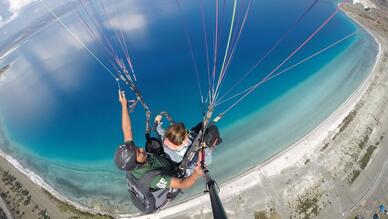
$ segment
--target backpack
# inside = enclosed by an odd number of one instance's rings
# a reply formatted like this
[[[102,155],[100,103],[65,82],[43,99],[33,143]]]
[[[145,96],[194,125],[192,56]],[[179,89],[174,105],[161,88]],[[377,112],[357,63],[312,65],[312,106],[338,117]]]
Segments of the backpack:
[[[168,202],[176,197],[180,192],[180,190],[172,189],[169,188],[156,190],[152,190],[150,187],[151,182],[153,178],[161,174],[162,172],[158,170],[154,170],[145,174],[139,179],[135,178],[131,172],[127,172],[126,176],[128,185],[128,189],[130,196],[130,198],[134,206],[144,214],[149,214],[154,212],[160,209],[165,206]]]

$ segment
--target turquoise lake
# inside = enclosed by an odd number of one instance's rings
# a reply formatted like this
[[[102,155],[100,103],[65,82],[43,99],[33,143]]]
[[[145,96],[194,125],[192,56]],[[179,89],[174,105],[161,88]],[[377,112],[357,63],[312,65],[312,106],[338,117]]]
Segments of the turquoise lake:
[[[129,200],[126,187],[125,174],[116,169],[112,161],[114,151],[123,139],[121,129],[121,111],[117,95],[117,84],[109,74],[48,12],[38,1],[29,7],[41,13],[26,15],[25,20],[32,23],[44,16],[47,24],[31,30],[16,50],[0,60],[0,68],[10,63],[10,67],[0,82],[0,130],[4,135],[0,142],[0,149],[11,155],[27,168],[40,176],[57,191],[71,200],[86,206],[118,213],[135,213],[134,209]],[[222,184],[283,150],[317,126],[339,107],[363,82],[373,67],[378,48],[372,36],[362,30],[355,35],[306,62],[265,83],[234,108],[218,123],[224,141],[215,151],[210,170],[212,177]],[[202,117],[202,106],[189,49],[182,24],[184,19],[192,43],[202,85],[207,86],[207,65],[201,19],[201,1],[181,1],[182,13],[178,10],[176,1],[155,0],[146,1],[105,1],[107,12],[111,15],[112,23],[105,28],[105,34],[114,39],[113,29],[119,29],[126,33],[126,40],[134,66],[138,85],[154,116],[165,109],[175,120],[184,122],[188,128],[194,126]],[[222,89],[221,94],[229,88],[257,62],[314,1],[310,0],[287,1],[275,0],[271,1],[253,1],[248,18]],[[307,16],[271,54],[231,94],[245,89],[261,79],[280,63],[332,14],[337,6],[335,1],[319,1]],[[318,34],[279,70],[285,69],[353,32],[359,27],[340,11]],[[108,67],[110,60],[99,43],[89,36],[75,15],[76,8],[63,11],[61,19]],[[232,11],[232,1],[220,2],[220,55],[221,60],[227,40]],[[131,115],[136,143],[140,146],[144,145],[144,112],[139,104]],[[209,45],[213,45],[215,1],[204,1],[204,9]],[[26,32],[28,26],[1,37],[0,48],[8,48],[7,39]],[[204,185],[201,181],[194,188],[189,190],[181,197],[180,201],[203,191]],[[236,20],[240,21],[249,1],[239,1]],[[231,105],[233,101],[217,106],[215,114],[220,113]],[[213,58],[213,50],[209,48],[209,55]],[[59,7],[50,2],[49,6],[53,8]]]

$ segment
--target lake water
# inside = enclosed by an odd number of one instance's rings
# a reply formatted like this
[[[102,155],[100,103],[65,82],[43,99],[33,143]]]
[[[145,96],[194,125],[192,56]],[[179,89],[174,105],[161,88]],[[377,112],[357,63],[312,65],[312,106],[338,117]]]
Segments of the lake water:
[[[72,200],[89,207],[123,213],[134,213],[133,208],[128,198],[124,173],[117,170],[112,161],[114,150],[122,142],[120,105],[117,100],[117,86],[115,81],[89,53],[56,21],[33,31],[17,49],[0,61],[0,66],[11,64],[0,84],[0,113],[2,131],[5,135],[1,142],[1,149],[14,157],[27,168],[35,172],[60,193]],[[377,52],[377,46],[372,37],[363,31],[299,66],[264,84],[228,113],[219,123],[224,142],[217,148],[210,169],[212,175],[220,184],[228,180],[281,151],[321,123],[350,96],[365,79],[373,66]],[[201,1],[182,1],[182,15],[179,11],[175,1],[152,0],[153,3],[141,1],[113,1],[106,5],[106,10],[111,16],[111,22],[104,32],[114,40],[112,29],[120,29],[126,33],[126,41],[133,61],[139,89],[154,114],[166,109],[176,121],[184,121],[188,127],[194,126],[202,117],[202,107],[193,66],[182,23],[184,18],[192,42],[202,85],[207,86],[207,67],[201,20]],[[283,1],[275,0],[270,2],[254,1],[221,93],[226,91],[258,60],[314,1],[308,0]],[[232,94],[257,82],[280,63],[312,33],[337,8],[334,1],[320,1],[306,17],[276,50],[245,80],[238,86]],[[279,70],[284,69],[355,31],[357,26],[339,12],[322,31]],[[60,19],[108,66],[110,61],[97,41],[88,35],[73,11],[67,11]],[[224,23],[220,32],[220,52],[225,49],[232,10],[232,0],[224,7],[220,1],[220,19]],[[144,144],[144,112],[139,105],[131,115],[134,129],[135,141],[140,146]],[[207,0],[204,5],[209,45],[213,45],[215,3]],[[202,191],[204,184],[198,183],[196,187],[187,191],[180,200]],[[248,1],[241,1],[238,5],[236,20],[240,20]],[[41,3],[32,5],[43,16],[48,13]],[[216,113],[221,112],[234,102],[228,102],[216,108]],[[209,55],[213,58],[213,50],[209,48]]]

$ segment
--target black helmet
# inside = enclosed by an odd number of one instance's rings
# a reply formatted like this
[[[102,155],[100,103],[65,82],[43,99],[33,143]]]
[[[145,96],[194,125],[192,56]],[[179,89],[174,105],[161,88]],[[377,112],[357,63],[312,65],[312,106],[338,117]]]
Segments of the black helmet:
[[[212,147],[213,146],[221,144],[223,140],[222,139],[220,135],[218,127],[214,125],[210,125],[212,126],[208,127],[206,131],[205,130],[204,140],[208,146]]]
[[[119,146],[119,147],[116,152],[114,157],[114,161],[118,169],[123,170],[130,171],[136,168],[137,166],[136,158],[137,148],[133,143],[134,142],[130,142]]]

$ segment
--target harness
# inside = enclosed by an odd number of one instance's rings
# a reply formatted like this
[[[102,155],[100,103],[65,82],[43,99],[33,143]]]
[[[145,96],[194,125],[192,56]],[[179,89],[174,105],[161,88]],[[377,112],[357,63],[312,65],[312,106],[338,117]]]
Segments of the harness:
[[[127,172],[126,176],[128,184],[128,190],[130,194],[130,199],[135,207],[145,214],[150,214],[166,206],[169,202],[177,197],[181,192],[181,190],[168,188],[155,190],[150,187],[152,180],[157,176],[163,174],[163,169],[155,169],[144,174],[138,180],[131,172]],[[203,135],[202,123],[199,123],[198,125],[192,128],[189,135],[192,142],[185,154],[182,161],[180,163],[176,163],[170,160],[163,150],[163,145],[160,136],[156,137],[151,137],[150,131],[146,133],[146,151],[151,154],[165,158],[173,166],[175,177],[180,178],[186,177],[186,169],[197,161],[199,157],[198,155],[200,150],[207,145],[208,141],[204,141],[204,136],[208,135],[208,130],[205,130]],[[164,112],[164,116],[166,116],[170,122],[172,121],[166,112]]]
[[[201,123],[191,129],[189,133],[189,137],[191,141],[191,143],[188,148],[184,155],[182,160],[178,163],[172,161],[169,155],[165,152],[163,147],[162,138],[156,130],[157,124],[156,122],[153,129],[157,134],[158,137],[151,137],[150,134],[146,135],[146,151],[157,155],[166,158],[174,167],[175,171],[175,176],[178,178],[185,178],[186,170],[189,166],[197,161],[199,156],[198,155],[200,148],[196,146],[201,138],[201,127]],[[164,112],[158,114],[166,117],[170,124],[175,123],[167,112],[163,111]]]
[[[194,140],[193,140],[191,145],[190,145],[183,158],[179,165],[179,170],[177,173],[178,175],[176,176],[181,177],[183,177],[186,172],[186,170],[190,165],[198,160],[198,154],[201,148],[199,147],[202,134],[202,130],[197,134],[198,133],[193,133],[193,135],[195,134]]]
[[[217,140],[217,145],[221,143],[222,139],[219,137],[219,133],[218,128],[213,124],[215,123],[210,123],[207,129],[203,130],[203,124],[204,123],[200,122],[189,131],[189,137],[192,143],[188,148],[183,158],[179,163],[171,162],[177,165],[175,175],[177,178],[181,178],[185,177],[187,169],[198,161],[199,157],[199,153],[201,150],[204,154],[203,149],[209,145],[212,145],[215,137]],[[170,161],[170,157],[164,152],[163,147],[162,138],[156,130],[157,124],[155,122],[153,130],[158,134],[158,138],[150,137],[150,134],[146,135],[147,143],[146,149],[147,147],[150,150],[157,151],[159,156],[166,158]],[[170,124],[175,123],[167,112],[163,111],[159,115],[166,117]],[[156,150],[154,145],[151,141],[157,141],[158,146]]]
[[[130,172],[127,172],[126,176],[128,185],[128,190],[130,194],[130,198],[134,206],[144,214],[149,214],[154,212],[162,208],[167,205],[169,201],[174,199],[180,192],[180,190],[172,189],[169,188],[163,189],[154,190],[150,188],[151,182],[155,177],[163,173],[160,169],[156,169],[146,173],[138,179]]]
[[[156,212],[168,204],[172,200],[176,198],[181,192],[181,190],[169,188],[155,190],[150,187],[152,180],[166,171],[162,168],[152,170],[146,173],[139,178],[136,178],[131,172],[127,172],[126,175],[128,186],[128,190],[130,194],[130,198],[134,206],[144,214],[148,214]],[[206,136],[213,136],[210,131],[211,129],[215,129],[216,134],[219,134],[217,128],[211,124],[207,129],[203,130],[203,125],[200,123],[190,130],[189,137],[192,142],[185,154],[182,161],[180,163],[176,163],[170,160],[168,155],[164,152],[161,140],[161,136],[155,137],[151,137],[150,129],[146,134],[146,151],[151,154],[165,158],[170,164],[173,170],[175,177],[180,178],[186,177],[186,170],[198,161],[199,157],[199,152],[209,145],[210,141],[206,140]],[[164,111],[162,116],[166,116],[170,122],[174,122],[169,115]],[[153,129],[156,130],[156,123]]]

